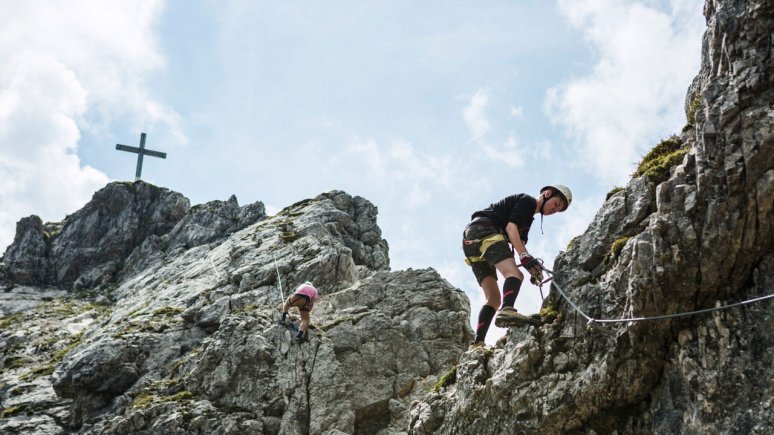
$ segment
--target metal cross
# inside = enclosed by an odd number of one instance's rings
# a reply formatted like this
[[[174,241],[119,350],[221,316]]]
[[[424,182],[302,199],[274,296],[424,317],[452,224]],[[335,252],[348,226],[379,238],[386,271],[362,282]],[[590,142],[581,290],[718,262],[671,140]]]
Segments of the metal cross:
[[[138,154],[137,166],[136,168],[135,181],[140,180],[141,176],[143,157],[145,155],[166,159],[166,153],[146,149],[145,146],[146,137],[146,133],[141,133],[140,148],[118,144],[116,146],[116,150],[126,151]]]

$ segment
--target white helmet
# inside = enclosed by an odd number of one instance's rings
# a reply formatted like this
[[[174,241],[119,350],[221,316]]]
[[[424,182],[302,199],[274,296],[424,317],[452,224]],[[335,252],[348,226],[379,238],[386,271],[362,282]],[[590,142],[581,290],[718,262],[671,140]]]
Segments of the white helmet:
[[[572,194],[571,190],[567,186],[559,184],[552,184],[554,185],[549,185],[542,188],[540,190],[541,193],[550,188],[554,193],[558,193],[565,200],[566,206],[563,211],[568,208],[572,201]]]

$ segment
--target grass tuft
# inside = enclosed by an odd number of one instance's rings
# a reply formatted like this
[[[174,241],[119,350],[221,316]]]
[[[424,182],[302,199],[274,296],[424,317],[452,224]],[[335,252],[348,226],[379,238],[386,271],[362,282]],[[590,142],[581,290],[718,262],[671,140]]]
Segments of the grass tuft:
[[[700,93],[697,92],[694,98],[689,105],[689,109],[687,115],[687,123],[690,125],[695,125],[695,115],[697,111],[701,104],[701,98]]]
[[[689,149],[684,147],[681,139],[674,135],[663,140],[658,144],[647,154],[643,158],[637,169],[632,176],[637,177],[645,175],[654,183],[659,184],[669,178],[670,169],[680,163]]]
[[[437,392],[446,387],[455,383],[457,378],[457,366],[454,366],[442,376],[434,386],[433,391]]]
[[[610,250],[610,254],[609,254],[611,258],[617,258],[620,253],[625,245],[631,237],[627,236],[618,239],[612,243]]]
[[[623,191],[626,189],[623,187],[617,186],[607,193],[605,201],[609,200],[612,196],[621,191]]]

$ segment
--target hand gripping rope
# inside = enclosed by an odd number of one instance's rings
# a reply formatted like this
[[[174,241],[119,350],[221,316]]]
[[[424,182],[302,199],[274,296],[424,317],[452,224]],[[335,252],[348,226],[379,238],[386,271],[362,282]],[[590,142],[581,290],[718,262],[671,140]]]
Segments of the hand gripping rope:
[[[602,324],[623,323],[656,320],[661,320],[673,318],[693,316],[694,315],[724,310],[739,306],[774,298],[774,294],[767,295],[739,302],[716,307],[685,312],[663,315],[647,317],[636,317],[616,319],[599,319],[593,318],[588,315],[582,310],[569,298],[565,292],[553,278],[554,272],[544,267],[541,259],[541,267],[550,277],[539,284],[542,297],[542,285],[551,281],[553,286],[566,301],[583,317],[587,320],[587,324],[598,323]]]
[[[550,271],[543,266],[543,260],[539,258],[535,258],[539,263],[541,269],[549,273],[549,277],[545,279],[538,283],[531,281],[534,285],[538,286],[541,294],[541,300],[545,298],[542,288],[543,285],[553,280],[553,277]],[[526,267],[522,265],[517,263],[517,267],[524,267],[526,270]]]

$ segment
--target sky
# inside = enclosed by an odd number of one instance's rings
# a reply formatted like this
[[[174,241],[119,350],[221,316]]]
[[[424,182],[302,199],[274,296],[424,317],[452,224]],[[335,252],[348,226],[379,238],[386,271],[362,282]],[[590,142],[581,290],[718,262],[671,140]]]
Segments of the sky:
[[[537,196],[542,185],[557,183],[569,185],[575,195],[569,211],[546,217],[541,232],[539,214],[531,229],[527,250],[550,266],[571,239],[584,232],[612,187],[625,185],[641,157],[660,140],[685,126],[685,92],[699,69],[702,34],[706,26],[699,0],[625,0],[342,1],[312,2],[140,0],[131,2],[108,0],[5,2],[0,26],[0,254],[12,242],[18,220],[33,213],[52,223],[79,209],[106,183],[134,179],[136,155],[114,150],[117,143],[138,147],[141,132],[147,133],[146,148],[167,153],[167,159],[144,158],[143,180],[183,193],[194,205],[236,195],[241,205],[262,201],[270,215],[293,203],[335,189],[366,198],[379,208],[378,223],[389,245],[392,270],[431,267],[469,295],[474,318],[485,300],[460,251],[461,234],[472,213],[514,192]],[[525,282],[515,308],[524,313],[536,312],[542,303],[539,289]],[[492,327],[487,342],[494,342],[505,331]]]

